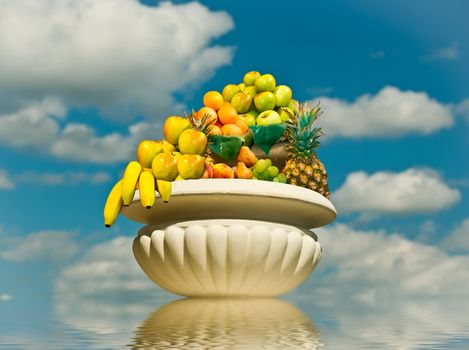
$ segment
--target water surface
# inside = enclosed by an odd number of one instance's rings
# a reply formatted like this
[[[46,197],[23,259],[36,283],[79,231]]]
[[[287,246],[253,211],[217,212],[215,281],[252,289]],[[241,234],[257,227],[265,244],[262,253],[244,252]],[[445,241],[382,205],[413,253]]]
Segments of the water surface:
[[[332,300],[321,302],[300,288],[297,292],[280,299],[184,299],[167,296],[153,298],[116,300],[115,296],[107,300],[78,300],[70,303],[56,302],[51,310],[47,310],[41,315],[29,313],[27,309],[19,312],[12,308],[2,311],[0,326],[0,349],[211,349],[469,349],[469,333],[468,300],[410,299],[390,299],[385,303],[376,304],[369,301]]]

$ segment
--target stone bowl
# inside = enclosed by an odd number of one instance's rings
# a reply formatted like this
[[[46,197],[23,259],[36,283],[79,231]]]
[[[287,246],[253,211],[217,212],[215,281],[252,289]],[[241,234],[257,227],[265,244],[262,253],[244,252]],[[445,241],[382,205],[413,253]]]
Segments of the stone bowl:
[[[204,179],[173,182],[173,195],[168,204],[157,200],[152,210],[141,207],[138,191],[131,205],[123,209],[124,215],[138,222],[148,224],[138,232],[133,244],[133,251],[139,265],[149,278],[161,287],[175,294],[192,297],[263,297],[280,295],[298,286],[311,274],[321,258],[322,249],[315,234],[308,229],[325,225],[336,219],[335,207],[324,197],[318,193],[304,188],[284,184],[251,180]]]

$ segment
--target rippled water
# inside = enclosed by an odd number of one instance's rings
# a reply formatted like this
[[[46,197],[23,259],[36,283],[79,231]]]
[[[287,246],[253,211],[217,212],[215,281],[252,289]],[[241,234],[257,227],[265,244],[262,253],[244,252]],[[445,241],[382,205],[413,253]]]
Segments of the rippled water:
[[[2,312],[0,318],[0,349],[195,349],[469,349],[469,317],[466,311],[469,300],[393,300],[377,305],[336,301],[327,305],[313,301],[308,295],[296,295],[285,299],[195,299],[161,300],[153,304],[147,301],[133,300],[119,303],[107,300],[98,300],[78,305],[61,305],[45,315],[11,312]]]

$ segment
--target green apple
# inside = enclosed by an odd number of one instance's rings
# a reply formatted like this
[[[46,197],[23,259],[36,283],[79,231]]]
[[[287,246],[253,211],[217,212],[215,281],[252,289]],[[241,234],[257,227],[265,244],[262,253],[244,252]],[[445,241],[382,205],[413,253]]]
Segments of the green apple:
[[[253,86],[247,86],[243,91],[244,93],[250,95],[254,100],[254,98],[257,93],[257,91],[255,87]]]
[[[288,114],[289,111],[292,115],[294,113],[286,107],[279,107],[275,109],[279,114],[282,120],[282,122],[285,122],[291,118],[290,114]]]
[[[180,134],[185,130],[191,128],[192,126],[189,120],[185,118],[178,116],[171,116],[165,119],[163,126],[163,131],[166,141],[173,145],[177,145]]]
[[[253,86],[257,77],[261,76],[261,74],[259,72],[255,71],[250,71],[244,75],[243,81],[246,86]]]
[[[274,94],[276,98],[276,106],[279,107],[286,107],[291,100],[292,96],[292,91],[289,86],[284,85],[280,85],[274,88]]]
[[[275,96],[272,92],[268,91],[267,91],[256,94],[254,99],[254,103],[257,110],[257,111],[262,112],[268,110],[274,109],[275,105]]]
[[[159,153],[153,158],[151,166],[154,177],[158,180],[173,181],[178,174],[177,164],[177,160],[172,154],[168,153]]]
[[[259,114],[259,112],[254,108],[256,107],[252,106],[248,113],[245,115],[250,115],[254,117],[255,118],[257,118]]]
[[[260,92],[267,91],[274,91],[274,90],[276,86],[276,81],[273,75],[269,74],[265,74],[260,76],[255,79],[255,85],[256,89]]]
[[[240,91],[245,91],[243,90],[247,87],[246,86],[244,83],[239,83],[241,84],[238,84],[239,89],[240,87]]]
[[[252,97],[249,95],[242,92],[239,92],[235,94],[231,100],[231,102],[232,106],[236,109],[238,113],[244,113],[248,112],[251,106],[252,102]]]
[[[256,125],[256,117],[253,115],[249,113],[245,113],[247,114],[240,114],[239,113],[238,118],[244,121],[246,125],[250,126],[255,125]]]
[[[291,99],[287,106],[287,109],[288,107],[293,114],[295,111],[295,105],[297,105],[300,103],[297,100],[293,99]]]
[[[268,110],[259,114],[259,115],[256,119],[257,126],[258,125],[269,125],[278,124],[282,123],[282,120],[277,112],[273,110]]]
[[[224,101],[226,101],[230,102],[233,97],[236,93],[240,92],[240,89],[238,85],[234,84],[229,84],[225,86],[222,92],[222,94]]]
[[[181,155],[177,161],[177,170],[179,174],[185,179],[197,179],[201,178],[205,170],[205,160],[202,156],[194,154],[185,154]]]
[[[159,153],[163,152],[163,143],[152,140],[144,140],[139,143],[137,150],[137,159],[141,166],[145,168],[151,168],[152,161],[155,155],[159,154]]]

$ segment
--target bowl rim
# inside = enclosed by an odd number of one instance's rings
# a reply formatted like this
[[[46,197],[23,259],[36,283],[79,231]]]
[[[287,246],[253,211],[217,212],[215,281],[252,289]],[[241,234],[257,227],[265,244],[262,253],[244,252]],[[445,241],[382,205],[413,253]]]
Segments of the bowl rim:
[[[149,225],[168,222],[214,219],[243,219],[276,222],[309,229],[326,225],[336,219],[337,212],[333,204],[326,198],[319,193],[306,188],[280,183],[258,180],[236,179],[197,179],[197,180],[173,181],[172,195],[169,203],[161,203],[159,193],[155,192],[156,200],[154,206],[150,209],[143,208],[140,203],[140,194],[137,189],[132,202],[129,206],[121,208],[123,215],[134,221]],[[269,215],[266,206],[272,207],[273,215]],[[254,210],[260,211],[259,217],[255,215]],[[288,214],[283,215],[281,210],[288,210]],[[209,216],[211,211],[215,211],[213,216]],[[203,210],[207,211],[206,216]],[[224,217],[222,213],[227,213]]]

